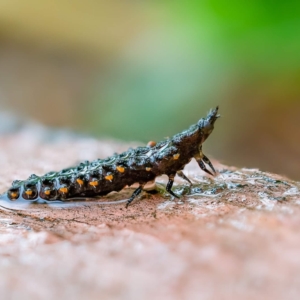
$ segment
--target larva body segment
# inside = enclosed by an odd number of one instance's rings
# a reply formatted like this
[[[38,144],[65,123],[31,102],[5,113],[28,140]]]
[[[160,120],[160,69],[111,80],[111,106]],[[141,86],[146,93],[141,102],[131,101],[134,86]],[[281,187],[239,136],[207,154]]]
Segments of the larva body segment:
[[[123,153],[114,155],[106,159],[100,159],[90,162],[86,161],[79,164],[78,166],[66,169],[59,172],[51,172],[41,176],[32,175],[25,181],[14,181],[11,188],[7,191],[7,195],[10,200],[15,200],[22,198],[25,200],[35,200],[39,198],[47,200],[70,200],[77,197],[93,197],[101,195],[105,195],[113,191],[117,192],[121,190],[126,186],[130,186],[135,183],[139,183],[139,187],[128,201],[127,206],[131,203],[134,198],[141,192],[143,187],[147,182],[152,181],[158,176],[165,174],[169,176],[169,181],[166,188],[168,192],[177,197],[171,190],[174,178],[176,174],[189,181],[182,171],[185,165],[194,157],[201,168],[211,175],[213,173],[206,168],[205,164],[209,165],[213,172],[215,171],[210,161],[202,152],[202,144],[212,132],[216,120],[219,116],[217,107],[209,112],[205,118],[200,119],[198,123],[192,126],[187,130],[173,136],[172,138],[164,140],[156,144],[152,142],[146,147],[139,147],[135,149],[130,149]]]

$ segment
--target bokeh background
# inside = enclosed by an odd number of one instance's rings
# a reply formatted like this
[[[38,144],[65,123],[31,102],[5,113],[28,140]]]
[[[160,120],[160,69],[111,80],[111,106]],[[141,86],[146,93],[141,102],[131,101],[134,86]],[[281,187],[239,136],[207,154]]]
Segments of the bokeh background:
[[[80,1],[54,0],[0,0],[0,108],[3,115],[7,113],[23,119],[32,119],[52,127],[67,128],[99,137],[113,137],[118,139],[145,142],[173,135],[194,123],[212,107],[219,105],[222,117],[216,124],[216,129],[204,147],[206,153],[226,164],[260,169],[285,175],[300,180],[300,150],[299,144],[300,130],[300,1],[279,1],[253,0],[248,2],[219,0],[205,1],[162,0],[158,1],[114,0],[107,1],[91,0]]]

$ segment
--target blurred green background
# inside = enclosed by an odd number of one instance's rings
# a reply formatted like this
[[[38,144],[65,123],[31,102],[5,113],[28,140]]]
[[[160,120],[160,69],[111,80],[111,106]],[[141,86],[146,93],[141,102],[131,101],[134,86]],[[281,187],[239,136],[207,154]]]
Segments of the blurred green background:
[[[108,1],[90,0],[81,1],[51,0],[0,0],[0,107],[2,111],[11,111],[20,116],[31,118],[50,126],[70,128],[100,137],[107,136],[125,140],[137,140],[145,142],[173,135],[194,123],[212,107],[219,105],[222,117],[216,124],[216,129],[204,147],[205,152],[226,164],[251,168],[255,167],[300,179],[300,143],[300,2],[294,1],[186,1],[136,1],[112,0]]]

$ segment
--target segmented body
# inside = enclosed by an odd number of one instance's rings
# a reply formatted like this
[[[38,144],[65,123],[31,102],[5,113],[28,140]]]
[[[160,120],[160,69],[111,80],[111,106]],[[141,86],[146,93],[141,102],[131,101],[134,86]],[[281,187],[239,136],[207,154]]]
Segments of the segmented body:
[[[213,173],[206,169],[205,164],[208,164],[215,173],[214,168],[208,159],[202,152],[202,144],[212,131],[215,120],[219,117],[217,108],[209,112],[206,118],[202,118],[197,124],[193,125],[187,130],[161,142],[155,145],[153,143],[146,147],[139,147],[135,149],[130,149],[123,153],[114,155],[106,159],[100,159],[90,162],[86,161],[75,167],[65,169],[59,172],[51,172],[41,176],[31,175],[28,179],[23,181],[17,180],[12,183],[12,187],[8,190],[7,195],[10,200],[16,200],[20,198],[27,200],[35,200],[39,198],[47,200],[65,200],[80,197],[93,197],[101,195],[105,195],[113,191],[118,191],[137,182],[139,186],[128,201],[127,205],[141,192],[143,187],[147,182],[152,181],[158,176],[165,174],[169,176],[169,181],[166,188],[173,196],[178,197],[171,190],[174,178],[176,174],[189,181],[187,177],[182,173],[184,166],[194,157],[202,169],[211,174]]]

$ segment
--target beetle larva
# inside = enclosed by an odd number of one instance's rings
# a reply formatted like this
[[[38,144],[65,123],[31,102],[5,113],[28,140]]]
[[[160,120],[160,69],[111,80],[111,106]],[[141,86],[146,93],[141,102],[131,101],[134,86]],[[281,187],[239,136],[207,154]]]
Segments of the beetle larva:
[[[135,149],[130,149],[123,153],[114,155],[105,159],[100,159],[90,162],[82,162],[78,166],[66,169],[59,172],[51,172],[42,176],[32,175],[26,180],[23,181],[17,180],[12,183],[12,187],[7,191],[7,197],[11,200],[16,200],[20,198],[26,200],[36,200],[39,198],[47,200],[70,200],[80,197],[94,197],[107,194],[113,191],[121,191],[125,186],[130,186],[135,183],[139,183],[139,187],[135,190],[130,198],[127,202],[126,207],[140,194],[144,186],[147,182],[152,181],[158,176],[165,174],[170,178],[165,188],[172,196],[179,198],[171,189],[176,174],[182,178],[190,182],[182,171],[186,164],[193,158],[195,158],[200,168],[211,175],[215,174],[215,170],[209,159],[202,153],[202,145],[213,130],[215,121],[219,116],[217,107],[209,112],[207,116],[201,119],[187,130],[175,135],[171,138],[162,141],[156,144],[153,142],[149,143],[147,147],[139,147]],[[212,172],[207,169],[206,164],[210,167]]]

